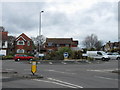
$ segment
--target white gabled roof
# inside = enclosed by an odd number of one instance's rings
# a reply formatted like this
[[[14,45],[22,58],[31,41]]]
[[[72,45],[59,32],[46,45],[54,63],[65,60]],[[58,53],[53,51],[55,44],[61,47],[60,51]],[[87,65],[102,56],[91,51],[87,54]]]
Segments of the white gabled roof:
[[[15,40],[18,41],[18,39],[22,38],[25,42],[26,40],[21,36],[20,36]]]

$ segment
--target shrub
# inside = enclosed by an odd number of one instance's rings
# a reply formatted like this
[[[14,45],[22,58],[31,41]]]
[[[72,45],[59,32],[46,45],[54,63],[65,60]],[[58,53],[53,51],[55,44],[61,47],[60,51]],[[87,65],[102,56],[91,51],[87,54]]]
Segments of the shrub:
[[[68,58],[72,58],[73,57],[73,53],[71,49],[68,47],[62,47],[64,48],[60,48],[58,51],[58,53],[63,61],[64,57],[64,55],[63,57],[64,52],[68,52],[69,56]]]
[[[8,56],[4,56],[3,59],[3,60],[6,59],[13,59],[13,56],[11,55],[6,55]]]
[[[35,56],[33,54],[29,53],[23,53],[29,56]]]
[[[47,54],[44,58],[44,59],[49,60],[63,60],[63,54],[62,56],[57,52],[59,51],[54,51],[52,52]]]
[[[45,57],[46,60],[64,60],[64,55],[63,57],[64,52],[68,52],[69,56],[69,58],[72,58],[73,57],[73,53],[71,49],[68,47],[64,47],[62,48],[61,48],[57,51],[53,51],[47,54]]]
[[[73,57],[71,58],[76,59],[81,59],[82,57],[82,51],[74,51],[73,53]]]
[[[94,58],[88,57],[87,56],[87,60],[92,60],[90,61],[94,60]]]

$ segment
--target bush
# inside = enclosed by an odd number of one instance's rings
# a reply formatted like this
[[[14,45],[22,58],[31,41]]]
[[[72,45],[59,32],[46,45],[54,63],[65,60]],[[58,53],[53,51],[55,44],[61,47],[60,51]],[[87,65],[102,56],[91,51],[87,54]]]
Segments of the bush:
[[[90,61],[94,60],[94,58],[88,57],[87,56],[87,60],[92,60]]]
[[[68,47],[62,47],[64,48],[60,48],[58,51],[58,55],[60,55],[60,57],[63,61],[64,57],[64,55],[63,57],[64,52],[68,52],[69,56],[68,58],[72,58],[73,57],[73,53],[71,49]]]
[[[58,52],[59,51],[54,51],[52,52],[47,54],[44,58],[44,59],[49,60],[63,60],[64,59],[62,54],[61,56]]]
[[[81,59],[82,57],[82,51],[74,51],[73,53],[73,57],[71,58],[76,59]]]
[[[29,53],[23,53],[29,56],[35,56],[33,54]]]
[[[8,56],[4,56],[3,59],[3,60],[8,59],[13,59],[13,56],[11,55],[6,55]]]
[[[64,60],[64,55],[63,57],[64,52],[68,52],[69,56],[69,58],[72,58],[73,57],[73,53],[71,49],[68,47],[64,47],[62,48],[61,48],[57,51],[53,51],[47,54],[44,59],[49,60]]]

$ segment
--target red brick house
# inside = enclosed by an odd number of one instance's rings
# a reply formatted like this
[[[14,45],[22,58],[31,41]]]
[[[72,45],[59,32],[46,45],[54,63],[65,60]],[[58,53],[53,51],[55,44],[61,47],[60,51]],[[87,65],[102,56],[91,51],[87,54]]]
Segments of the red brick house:
[[[0,27],[0,54],[3,55],[7,55],[8,43],[8,32],[4,30],[6,29],[4,27]]]
[[[46,38],[45,47],[46,51],[55,51],[62,47],[76,48],[75,47],[77,48],[78,46],[78,41],[75,41],[71,38]]]
[[[15,39],[15,52],[18,53],[32,53],[33,51],[33,43],[31,39],[23,33]]]

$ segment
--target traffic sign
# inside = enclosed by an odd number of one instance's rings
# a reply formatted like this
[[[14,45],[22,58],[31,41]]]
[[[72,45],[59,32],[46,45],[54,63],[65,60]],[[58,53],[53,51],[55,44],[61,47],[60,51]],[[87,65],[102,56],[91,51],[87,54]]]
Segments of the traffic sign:
[[[64,58],[68,58],[69,55],[68,52],[64,52]]]

